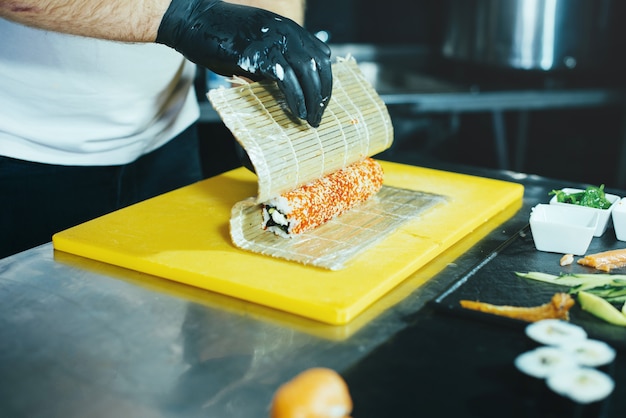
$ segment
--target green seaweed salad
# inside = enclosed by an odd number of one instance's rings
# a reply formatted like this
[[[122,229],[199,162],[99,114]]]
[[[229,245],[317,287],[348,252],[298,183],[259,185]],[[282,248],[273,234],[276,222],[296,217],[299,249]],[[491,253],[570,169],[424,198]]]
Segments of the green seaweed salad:
[[[555,195],[558,202],[574,204],[594,208],[603,209],[607,209],[611,206],[611,202],[606,198],[604,190],[604,183],[598,187],[594,186],[589,186],[583,191],[572,193],[567,193],[562,190],[552,190],[548,195]]]

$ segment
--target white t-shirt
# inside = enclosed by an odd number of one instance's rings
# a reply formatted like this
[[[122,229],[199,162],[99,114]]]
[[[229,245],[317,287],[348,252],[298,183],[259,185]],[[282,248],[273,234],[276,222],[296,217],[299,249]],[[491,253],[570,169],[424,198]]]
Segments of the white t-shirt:
[[[193,123],[199,116],[198,104],[192,87],[196,67],[173,49],[157,44],[132,44],[99,40],[33,29],[0,18],[0,155],[24,160],[61,165],[114,165],[128,163],[164,144]]]

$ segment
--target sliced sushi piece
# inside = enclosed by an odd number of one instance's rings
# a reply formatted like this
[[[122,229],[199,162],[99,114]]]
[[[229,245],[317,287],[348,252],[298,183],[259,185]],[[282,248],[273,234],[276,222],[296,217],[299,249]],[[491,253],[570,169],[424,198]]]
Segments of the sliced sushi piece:
[[[556,346],[560,346],[587,339],[587,333],[582,327],[559,319],[545,319],[528,325],[525,330],[527,336],[537,342],[548,345]]]
[[[615,384],[612,378],[604,372],[592,368],[584,367],[564,369],[548,376],[546,382],[549,388],[561,395],[571,399],[576,402],[582,404],[586,404],[602,400],[608,396],[613,392]]]
[[[591,339],[580,339],[582,340],[572,341],[562,346],[567,351],[573,354],[578,364],[582,366],[593,367],[598,367],[606,365],[610,363],[615,359],[616,351],[608,344],[602,341]]]
[[[265,202],[262,207],[263,215],[263,228],[283,237],[287,237],[302,233],[313,229],[369,199],[380,190],[383,184],[383,170],[379,163],[368,157],[310,183],[282,194]]]
[[[578,366],[574,355],[569,352],[564,350],[560,347],[550,346],[541,346],[537,348],[523,353],[516,357],[514,363],[517,368],[522,372],[533,377],[540,378],[545,378],[556,372],[577,368]]]

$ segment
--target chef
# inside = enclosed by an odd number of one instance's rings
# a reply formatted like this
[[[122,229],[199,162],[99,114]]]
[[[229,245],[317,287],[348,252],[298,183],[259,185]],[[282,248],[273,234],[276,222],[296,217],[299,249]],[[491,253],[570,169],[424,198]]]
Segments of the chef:
[[[200,115],[192,86],[197,63],[221,75],[238,75],[254,80],[267,79],[276,81],[285,98],[285,107],[293,116],[314,127],[318,126],[330,96],[332,85],[329,48],[301,27],[304,10],[303,0],[240,0],[229,2],[213,0],[0,0],[0,227],[0,258],[48,241],[55,232],[128,205],[202,179],[194,124]]]

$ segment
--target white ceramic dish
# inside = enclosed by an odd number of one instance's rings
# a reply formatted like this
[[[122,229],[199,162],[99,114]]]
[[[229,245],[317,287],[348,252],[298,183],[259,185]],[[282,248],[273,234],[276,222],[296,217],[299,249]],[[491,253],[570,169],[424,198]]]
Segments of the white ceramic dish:
[[[596,226],[596,230],[594,232],[594,236],[598,237],[604,234],[608,226],[609,221],[611,218],[611,214],[613,209],[619,201],[620,197],[616,195],[605,193],[605,198],[613,204],[607,209],[600,209],[588,207],[567,203],[558,202],[556,196],[553,196],[549,203],[551,204],[575,207],[585,211],[596,213],[598,214],[598,222]],[[563,188],[562,191],[569,194],[585,191],[583,189],[567,188]]]
[[[615,232],[617,239],[621,241],[626,241],[626,197],[619,200],[616,205],[614,205],[612,213],[612,219]]]
[[[530,226],[536,249],[542,251],[577,255],[581,256],[585,254],[594,235],[599,215],[596,211],[586,211],[575,205],[538,204],[531,210],[530,219]]]

